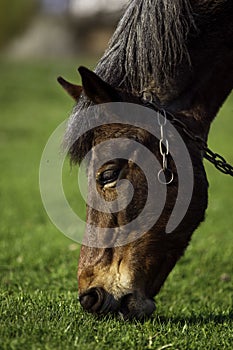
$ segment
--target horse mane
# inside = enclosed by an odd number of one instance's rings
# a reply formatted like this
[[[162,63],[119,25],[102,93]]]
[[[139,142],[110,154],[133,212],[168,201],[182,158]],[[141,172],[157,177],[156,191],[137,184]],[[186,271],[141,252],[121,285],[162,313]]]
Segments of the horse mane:
[[[124,89],[137,95],[141,95],[144,92],[152,92],[155,86],[161,88],[169,85],[169,80],[173,79],[178,65],[185,60],[189,65],[190,61],[187,45],[187,37],[191,29],[195,27],[194,17],[190,0],[131,0],[111,40],[108,48],[96,67],[95,72],[104,80],[113,86]],[[90,104],[84,97],[81,97],[70,118],[64,140],[65,147],[68,147],[71,158],[75,161],[80,161],[85,153],[91,148],[90,142],[93,135],[90,134],[85,140],[76,141],[76,130],[82,129],[82,125],[86,125],[89,121],[85,120],[80,112]]]
[[[187,36],[195,25],[191,4],[189,0],[132,0],[130,3],[111,40],[108,48],[104,55],[96,67],[96,73],[106,81],[113,86],[125,89],[136,94],[153,89],[155,82],[157,86],[163,85],[166,81],[174,76],[177,67],[183,59],[190,60],[187,45]]]

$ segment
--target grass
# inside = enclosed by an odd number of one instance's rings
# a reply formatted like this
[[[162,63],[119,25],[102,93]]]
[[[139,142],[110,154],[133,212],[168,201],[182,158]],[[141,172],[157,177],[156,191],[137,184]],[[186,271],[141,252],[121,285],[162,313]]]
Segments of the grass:
[[[0,299],[0,349],[158,349],[232,349],[232,277],[232,212],[233,202],[231,178],[221,174],[210,165],[206,164],[210,186],[210,197],[206,220],[194,234],[192,242],[184,256],[169,277],[160,294],[156,297],[157,311],[151,319],[142,324],[136,321],[127,322],[108,316],[100,320],[82,311],[77,299],[77,289],[76,274],[79,246],[62,235],[52,224],[46,214],[41,203],[38,185],[38,170],[41,154],[48,137],[55,128],[70,113],[72,102],[55,83],[55,78],[60,74],[73,81],[77,81],[75,67],[85,62],[40,62],[22,63],[1,61],[0,70],[1,81],[0,90],[1,113],[0,144],[1,175],[0,180]],[[209,143],[211,147],[225,155],[232,164],[233,158],[231,142],[233,129],[232,124],[233,100],[232,95],[222,109],[212,128]],[[91,62],[85,63],[90,66]]]

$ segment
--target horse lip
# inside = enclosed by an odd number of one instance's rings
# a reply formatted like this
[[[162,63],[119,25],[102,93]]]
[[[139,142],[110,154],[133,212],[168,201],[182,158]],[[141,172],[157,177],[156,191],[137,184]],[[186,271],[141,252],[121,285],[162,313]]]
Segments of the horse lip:
[[[152,315],[156,308],[154,300],[151,298],[147,298],[139,295],[135,292],[136,293],[130,293],[122,297],[120,307],[118,312],[121,318],[125,320],[129,320],[134,318],[139,320],[143,320],[146,319]]]
[[[102,306],[100,310],[99,311],[100,314],[107,314],[109,312],[113,313],[115,312],[119,309],[120,303],[118,300],[116,300],[112,294],[107,293],[106,297]]]

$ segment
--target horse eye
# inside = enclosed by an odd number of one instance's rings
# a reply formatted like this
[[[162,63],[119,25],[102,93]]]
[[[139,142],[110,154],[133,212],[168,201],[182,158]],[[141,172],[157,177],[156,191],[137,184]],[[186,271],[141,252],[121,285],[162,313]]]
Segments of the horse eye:
[[[120,169],[108,169],[98,175],[97,181],[101,184],[99,185],[106,186],[104,185],[108,184],[115,182],[118,179],[120,171]]]

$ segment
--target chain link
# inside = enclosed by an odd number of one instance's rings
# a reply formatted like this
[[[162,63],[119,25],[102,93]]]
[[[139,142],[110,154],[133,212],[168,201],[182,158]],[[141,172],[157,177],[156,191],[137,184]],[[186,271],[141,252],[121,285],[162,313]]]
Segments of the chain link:
[[[223,156],[222,156],[217,153],[212,152],[207,146],[204,150],[204,157],[209,161],[221,172],[228,175],[233,176],[233,166],[232,166],[225,160]]]
[[[153,108],[157,110],[158,114],[162,114],[165,118],[169,117],[168,120],[174,125],[180,128],[181,128],[185,135],[187,135],[189,139],[195,142],[201,150],[205,151],[203,155],[205,159],[206,159],[210,162],[221,172],[228,175],[233,176],[233,166],[228,163],[223,156],[222,156],[217,153],[215,153],[209,149],[207,144],[205,140],[199,136],[194,134],[186,125],[185,123],[176,118],[175,117],[172,113],[159,108],[158,107],[155,103],[149,101],[145,101],[150,105],[154,107]],[[170,149],[168,148],[168,142],[165,138],[166,150]],[[162,141],[160,140],[161,146],[164,139],[162,133],[161,135]],[[164,158],[164,156],[160,149],[161,154]],[[158,117],[158,123],[160,119]],[[164,129],[163,132],[164,134]],[[167,158],[167,153],[166,156]]]

